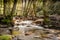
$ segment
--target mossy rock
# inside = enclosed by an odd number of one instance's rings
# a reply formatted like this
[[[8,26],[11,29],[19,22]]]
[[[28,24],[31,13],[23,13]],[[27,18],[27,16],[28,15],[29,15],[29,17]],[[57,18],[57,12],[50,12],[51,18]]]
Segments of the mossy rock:
[[[11,35],[2,35],[1,37],[0,35],[0,40],[11,40],[12,36],[11,38]]]

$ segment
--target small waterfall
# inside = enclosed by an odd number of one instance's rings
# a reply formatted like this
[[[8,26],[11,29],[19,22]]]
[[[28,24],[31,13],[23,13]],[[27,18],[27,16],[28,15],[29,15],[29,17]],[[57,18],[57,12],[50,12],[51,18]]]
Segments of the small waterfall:
[[[16,25],[15,23],[14,28],[18,27],[20,29],[17,31],[22,31],[22,34],[25,34],[26,31],[36,29],[45,29],[43,27],[35,25],[36,24],[31,24],[34,22],[30,20],[26,20],[24,21],[20,21],[22,22],[16,21]]]

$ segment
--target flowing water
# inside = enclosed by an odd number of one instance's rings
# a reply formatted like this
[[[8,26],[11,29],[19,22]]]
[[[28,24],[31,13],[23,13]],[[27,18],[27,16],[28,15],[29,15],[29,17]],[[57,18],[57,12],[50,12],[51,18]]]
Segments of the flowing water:
[[[54,33],[57,33],[53,30],[52,29],[46,29],[41,26],[39,26],[37,24],[33,23],[33,21],[29,20],[22,21],[21,22],[19,20],[18,21],[16,21],[16,24],[14,25],[14,28],[16,28],[17,29],[18,28],[18,30],[16,30],[22,33],[17,35],[17,38],[21,40],[58,40],[57,36]],[[51,30],[52,30],[52,31]],[[26,33],[27,33],[27,34]],[[25,35],[26,34],[26,35]]]
[[[20,21],[22,22],[16,21],[16,23],[14,27],[15,28],[19,28],[19,30],[17,31],[22,32],[19,36],[19,38],[26,40],[33,40],[33,38],[35,35],[34,33],[30,34],[27,36],[24,34],[27,32],[29,32],[29,30],[40,30],[44,29],[44,28],[35,24],[31,24],[34,22],[30,20],[25,20],[27,21]],[[36,39],[39,40],[39,39],[40,38]],[[35,40],[35,37],[34,39]]]

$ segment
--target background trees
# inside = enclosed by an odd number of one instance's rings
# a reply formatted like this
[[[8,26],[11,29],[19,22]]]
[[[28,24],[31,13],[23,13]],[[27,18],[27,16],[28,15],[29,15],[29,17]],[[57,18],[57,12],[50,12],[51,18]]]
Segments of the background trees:
[[[0,11],[1,13],[0,14],[3,13],[1,14],[5,16],[4,19],[6,19],[11,20],[15,14],[15,17],[17,15],[26,17],[30,16],[35,17],[41,17],[42,14],[44,17],[45,23],[47,23],[47,25],[50,20],[49,16],[51,15],[55,15],[56,14],[60,15],[60,0],[0,0],[0,4],[1,2],[0,7],[1,5]]]

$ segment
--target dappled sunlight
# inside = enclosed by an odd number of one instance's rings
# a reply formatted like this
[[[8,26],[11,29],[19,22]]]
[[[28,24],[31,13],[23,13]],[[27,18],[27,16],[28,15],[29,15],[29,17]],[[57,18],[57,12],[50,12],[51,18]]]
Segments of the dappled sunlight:
[[[0,0],[0,40],[60,40],[60,0]]]

